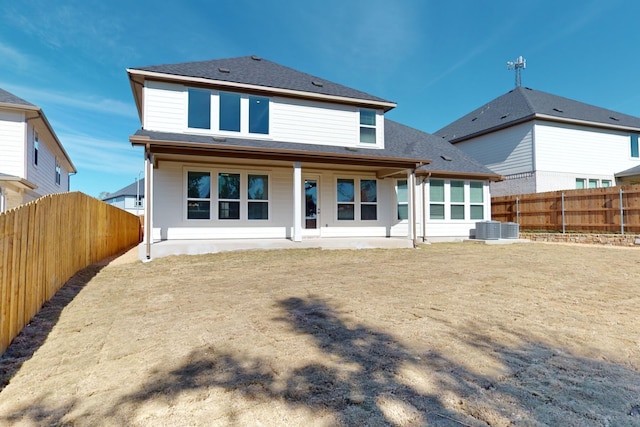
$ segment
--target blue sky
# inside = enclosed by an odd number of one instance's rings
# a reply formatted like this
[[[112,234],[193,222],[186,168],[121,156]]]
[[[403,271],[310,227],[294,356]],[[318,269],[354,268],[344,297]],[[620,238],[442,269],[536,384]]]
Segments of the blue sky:
[[[431,133],[514,87],[514,71],[508,71],[505,64],[521,55],[527,59],[527,68],[522,73],[522,84],[529,87],[640,117],[640,2],[633,0],[580,1],[426,0],[342,0],[314,1],[226,0],[165,2],[154,0],[67,1],[25,0],[0,2],[0,87],[42,108],[79,171],[71,180],[71,188],[95,196],[104,191],[113,192],[133,182],[143,167],[142,152],[131,147],[128,139],[140,126],[125,69],[132,67],[250,55],[254,54],[290,67],[397,102],[398,107],[387,114],[389,118]]]

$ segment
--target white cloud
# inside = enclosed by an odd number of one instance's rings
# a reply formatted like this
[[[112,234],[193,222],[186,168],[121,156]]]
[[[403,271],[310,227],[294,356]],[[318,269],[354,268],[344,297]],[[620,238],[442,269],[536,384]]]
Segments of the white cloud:
[[[28,55],[24,53],[19,51],[8,45],[0,42],[0,62],[4,64],[4,67],[10,66],[14,66],[20,70],[26,69],[30,65],[31,61]]]
[[[96,138],[91,136],[79,133],[58,133],[58,136],[79,172],[88,177],[90,172],[107,173],[113,174],[136,176],[143,167],[143,156],[141,151],[131,147],[128,141]],[[90,174],[99,177],[99,174]]]

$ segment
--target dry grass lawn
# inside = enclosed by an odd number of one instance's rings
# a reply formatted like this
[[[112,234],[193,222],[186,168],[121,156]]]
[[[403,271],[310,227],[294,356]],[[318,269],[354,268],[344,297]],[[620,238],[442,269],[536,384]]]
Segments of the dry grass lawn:
[[[93,266],[78,274],[26,329],[0,361],[0,425],[129,426],[182,426],[191,425],[288,426],[419,425],[452,426],[613,426],[640,425],[640,250],[581,246],[532,244],[497,246],[466,244],[435,244],[415,250],[298,250],[241,252],[165,258],[145,264],[137,262]]]

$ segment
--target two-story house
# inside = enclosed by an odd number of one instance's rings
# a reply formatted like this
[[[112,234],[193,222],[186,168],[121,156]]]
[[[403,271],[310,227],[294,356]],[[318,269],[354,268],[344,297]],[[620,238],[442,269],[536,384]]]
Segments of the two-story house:
[[[101,199],[106,203],[113,205],[135,215],[142,215],[144,212],[144,193],[145,189],[144,178],[142,179],[136,179],[136,181]]]
[[[499,196],[569,189],[605,187],[615,185],[617,177],[620,182],[630,182],[640,174],[640,152],[638,142],[640,131],[640,118],[609,110],[525,87],[517,87],[437,131],[435,135],[442,137],[493,171],[504,176],[506,180],[490,184],[492,195]]]
[[[48,194],[69,191],[69,175],[77,172],[69,156],[60,142],[43,112],[40,108],[0,88],[0,213]]]
[[[144,147],[145,156],[145,232],[146,258],[152,258],[152,241],[204,239],[289,239],[295,242],[314,237],[404,237],[410,242],[420,237],[438,239],[468,238],[475,220],[490,218],[489,181],[501,178],[442,139],[386,119],[384,114],[396,106],[393,102],[298,71],[255,56],[228,59],[133,68],[127,70],[142,126],[130,139],[132,145]]]

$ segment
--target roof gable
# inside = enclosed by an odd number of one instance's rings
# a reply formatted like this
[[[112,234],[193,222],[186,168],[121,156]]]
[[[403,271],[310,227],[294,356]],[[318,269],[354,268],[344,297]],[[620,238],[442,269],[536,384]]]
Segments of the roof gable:
[[[632,128],[640,131],[640,118],[573,100],[544,92],[522,87],[518,87],[495,99],[439,130],[435,134],[450,141],[455,142],[530,120],[539,119],[544,119],[571,122],[584,122],[598,127],[613,128]]]
[[[393,104],[390,108],[396,105],[392,102],[306,73],[254,56],[241,57],[202,61],[139,67],[135,67],[130,69],[164,74],[168,75],[206,79],[210,80],[294,91],[322,95]]]
[[[140,180],[132,183],[120,189],[113,193],[111,193],[106,197],[102,199],[104,201],[111,200],[117,197],[124,196],[130,196],[135,197],[138,195],[144,198],[145,184],[144,186],[145,179],[141,178]]]
[[[23,99],[16,96],[7,91],[0,88],[0,104],[9,104],[18,106],[35,107],[36,106]]]

